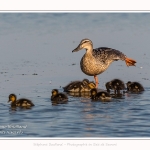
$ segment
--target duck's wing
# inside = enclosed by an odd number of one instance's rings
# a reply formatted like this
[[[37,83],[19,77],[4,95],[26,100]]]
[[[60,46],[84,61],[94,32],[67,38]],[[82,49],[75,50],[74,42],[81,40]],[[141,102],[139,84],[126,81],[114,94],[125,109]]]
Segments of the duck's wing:
[[[127,56],[118,50],[106,47],[98,47],[100,48],[93,49],[93,56],[96,58],[101,60],[105,62],[108,60],[114,61],[121,60],[125,60],[126,57]]]
[[[93,49],[93,56],[98,60],[104,63],[107,63],[119,60],[125,61],[127,66],[135,66],[136,61],[130,58],[129,58],[124,54],[118,50],[106,47],[98,47],[100,48]]]

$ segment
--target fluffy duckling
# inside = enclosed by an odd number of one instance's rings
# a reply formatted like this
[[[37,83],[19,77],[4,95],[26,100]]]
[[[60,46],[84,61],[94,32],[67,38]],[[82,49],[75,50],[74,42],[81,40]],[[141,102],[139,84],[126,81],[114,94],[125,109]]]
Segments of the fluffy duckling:
[[[125,85],[123,81],[119,79],[114,79],[110,81],[105,84],[107,91],[108,92],[110,93],[110,89],[113,90],[114,90],[114,94],[116,95],[116,94],[120,95],[120,93],[121,95],[120,90],[124,90],[125,89]]]
[[[91,89],[96,87],[96,84],[93,82],[91,82],[87,79],[82,80],[84,81],[76,81],[72,82],[66,86],[64,87],[64,91],[69,92],[89,92]]]
[[[68,90],[71,86],[80,82],[83,82],[81,81],[73,81],[71,82],[67,85],[64,87],[63,86],[64,92],[68,92]]]
[[[108,101],[108,103],[111,99],[111,97],[109,93],[105,91],[102,91],[98,92],[96,88],[95,88],[91,90],[91,99],[95,101],[99,100],[104,101]]]
[[[73,85],[69,88],[68,87],[68,92],[88,92],[92,89],[96,87],[95,83],[93,82],[89,82],[89,83],[85,85],[84,83],[80,82],[81,83],[77,83]]]
[[[60,103],[64,103],[68,101],[68,99],[67,95],[66,95],[63,93],[59,93],[57,89],[53,89],[51,93],[52,93],[51,97],[51,101],[54,102]]]
[[[129,81],[126,83],[127,87],[127,91],[133,92],[134,93],[138,93],[144,91],[144,87],[139,83],[137,82],[133,82]]]
[[[35,105],[31,102],[32,101],[24,98],[22,98],[17,100],[17,96],[15,94],[11,94],[10,93],[8,102],[11,102],[11,107],[30,107]]]

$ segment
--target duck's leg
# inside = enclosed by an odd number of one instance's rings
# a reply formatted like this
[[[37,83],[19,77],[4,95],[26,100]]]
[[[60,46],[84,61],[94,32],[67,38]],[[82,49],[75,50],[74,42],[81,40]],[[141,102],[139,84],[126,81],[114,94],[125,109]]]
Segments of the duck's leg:
[[[97,75],[94,75],[95,82],[96,86],[97,89],[98,87],[98,83],[99,85],[98,80],[98,79]]]

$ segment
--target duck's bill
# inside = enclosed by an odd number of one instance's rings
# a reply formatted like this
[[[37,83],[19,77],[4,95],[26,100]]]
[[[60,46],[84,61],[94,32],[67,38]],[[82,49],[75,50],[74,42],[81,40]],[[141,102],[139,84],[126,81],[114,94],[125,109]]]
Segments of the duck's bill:
[[[78,47],[73,50],[72,52],[76,52],[80,50],[81,49],[79,44]]]

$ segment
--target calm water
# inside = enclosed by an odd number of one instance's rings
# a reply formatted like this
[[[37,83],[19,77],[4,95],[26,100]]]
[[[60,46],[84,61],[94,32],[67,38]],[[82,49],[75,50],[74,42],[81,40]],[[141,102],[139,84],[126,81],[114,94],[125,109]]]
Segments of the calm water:
[[[0,53],[0,88],[1,92],[0,97],[0,137],[150,137],[150,86],[149,74],[150,60],[149,46],[150,32],[150,14],[130,14],[126,13],[122,14],[100,13],[75,14],[67,13],[52,13],[46,14],[44,13],[8,14],[0,13]],[[81,72],[79,64],[81,58],[85,52],[85,50],[75,53],[71,52],[79,43],[82,38],[90,38],[93,42],[95,47],[106,46],[118,49],[123,52],[128,56],[137,60],[137,67],[126,67],[125,63],[121,61],[115,62],[102,74],[98,76],[100,83],[99,88],[105,89],[105,83],[110,80],[116,78],[122,79],[125,83],[130,80],[140,82],[145,87],[145,92],[141,94],[128,94],[122,99],[115,99],[111,102],[92,102],[90,98],[86,97],[76,97],[68,95],[69,99],[68,104],[52,105],[50,98],[52,88],[56,88],[63,92],[62,87],[74,80],[81,80],[85,77],[93,81],[93,77],[87,76]],[[8,97],[10,93],[15,93],[18,98],[26,97],[32,100],[35,105],[32,109],[20,109],[12,110],[8,102]]]

